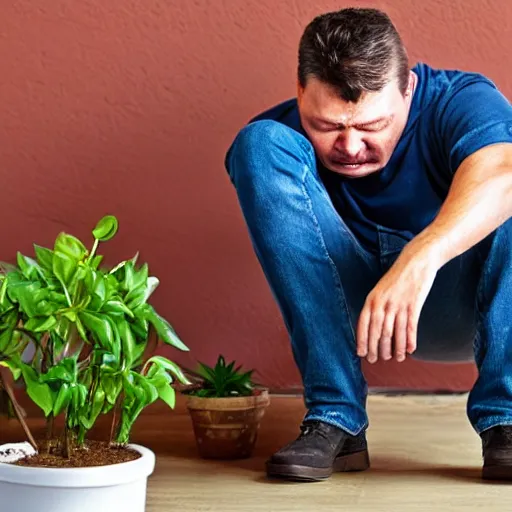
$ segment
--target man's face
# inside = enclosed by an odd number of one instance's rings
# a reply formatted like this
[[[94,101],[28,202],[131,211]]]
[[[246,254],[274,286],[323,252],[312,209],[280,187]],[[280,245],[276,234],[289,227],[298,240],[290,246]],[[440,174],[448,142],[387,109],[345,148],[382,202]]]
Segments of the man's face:
[[[304,89],[299,84],[298,97],[298,105],[302,124],[320,160],[327,169],[350,178],[358,178],[380,170],[387,164],[405,127],[411,102],[413,86],[415,82],[415,75],[411,72],[409,86],[405,94],[401,93],[396,78],[388,83],[381,91],[364,93],[356,103],[351,103],[342,99],[336,89],[313,77],[309,78]]]

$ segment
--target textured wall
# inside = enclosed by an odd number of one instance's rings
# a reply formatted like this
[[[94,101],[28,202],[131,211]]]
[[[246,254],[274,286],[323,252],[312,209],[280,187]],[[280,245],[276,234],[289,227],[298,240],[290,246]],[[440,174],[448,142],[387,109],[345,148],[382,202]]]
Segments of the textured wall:
[[[189,366],[196,358],[212,362],[219,352],[258,368],[260,381],[282,389],[300,385],[281,319],[252,251],[231,185],[223,168],[223,154],[239,127],[254,113],[295,94],[296,44],[305,25],[317,13],[350,5],[344,1],[274,0],[47,0],[0,0],[0,87],[1,259],[12,259],[16,250],[29,251],[33,241],[48,245],[61,228],[84,238],[99,217],[108,212],[118,215],[121,228],[118,238],[106,247],[109,258],[128,258],[138,250],[163,283],[155,295],[155,305],[168,317],[193,352],[177,358]],[[402,32],[413,61],[422,60],[434,65],[484,71],[511,97],[512,76],[509,72],[512,2],[500,0],[476,0],[436,1],[392,0],[354,3],[386,8]],[[366,368],[371,386],[466,389],[475,378],[472,366],[430,365],[408,362],[400,366],[390,363]]]

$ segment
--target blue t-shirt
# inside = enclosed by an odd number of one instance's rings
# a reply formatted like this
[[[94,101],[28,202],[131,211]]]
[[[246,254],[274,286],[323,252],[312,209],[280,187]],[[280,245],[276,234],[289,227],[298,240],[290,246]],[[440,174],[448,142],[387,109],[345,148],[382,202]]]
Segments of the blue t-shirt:
[[[512,142],[512,107],[510,103],[489,79],[480,74],[451,70],[435,70],[422,62],[412,68],[419,78],[413,98],[406,127],[387,165],[380,171],[361,178],[349,179],[326,169],[317,161],[322,178],[337,211],[361,243],[372,252],[378,252],[378,231],[390,231],[407,240],[411,239],[433,221],[446,197],[455,171],[466,157],[487,145],[504,142]],[[296,99],[290,99],[264,112],[251,120],[272,119],[291,127],[307,137],[301,125]]]

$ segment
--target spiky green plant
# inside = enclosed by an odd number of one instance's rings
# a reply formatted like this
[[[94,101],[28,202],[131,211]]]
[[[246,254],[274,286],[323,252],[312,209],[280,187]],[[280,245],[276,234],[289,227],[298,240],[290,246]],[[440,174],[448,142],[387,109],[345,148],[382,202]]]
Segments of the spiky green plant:
[[[214,367],[212,367],[200,362],[199,367],[195,375],[199,380],[198,389],[192,389],[189,394],[201,397],[214,397],[219,398],[223,397],[244,396],[249,396],[253,394],[254,386],[252,379],[253,370],[242,372],[241,365],[235,368],[235,360],[228,364],[226,364],[224,356],[220,355]]]

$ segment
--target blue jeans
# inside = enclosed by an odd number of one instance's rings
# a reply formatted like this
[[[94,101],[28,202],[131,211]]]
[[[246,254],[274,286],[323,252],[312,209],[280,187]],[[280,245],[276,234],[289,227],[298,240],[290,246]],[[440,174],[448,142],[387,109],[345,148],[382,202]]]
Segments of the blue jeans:
[[[393,263],[408,241],[401,234],[377,225],[380,250],[376,256],[362,247],[335,208],[318,171],[313,147],[303,135],[275,121],[265,120],[249,124],[240,131],[227,154],[226,166],[236,191],[254,249],[281,312],[291,339],[293,354],[303,380],[306,419],[316,419],[335,425],[354,435],[368,427],[366,410],[367,386],[356,351],[355,326],[366,296]],[[495,425],[512,424],[512,223],[508,221],[484,240],[440,269],[420,315],[416,358],[433,361],[466,361],[474,358],[480,374],[468,398],[467,413],[473,428],[479,433]]]

